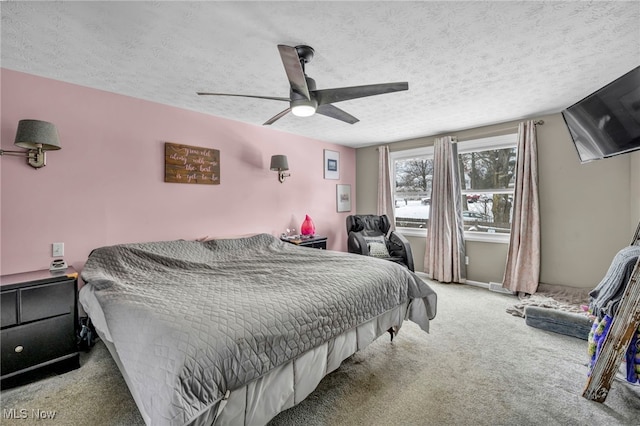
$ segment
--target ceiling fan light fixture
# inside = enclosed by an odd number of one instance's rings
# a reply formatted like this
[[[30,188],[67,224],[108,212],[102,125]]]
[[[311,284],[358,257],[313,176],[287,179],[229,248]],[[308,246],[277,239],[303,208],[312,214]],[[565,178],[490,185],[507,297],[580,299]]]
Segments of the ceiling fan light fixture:
[[[313,106],[307,105],[297,105],[299,106],[294,106],[292,109],[292,113],[297,116],[300,117],[308,117],[314,115],[316,110]]]
[[[309,100],[303,99],[301,100],[295,100],[291,102],[291,111],[295,116],[302,117],[308,117],[314,115],[316,111],[317,107],[317,102],[313,99]]]

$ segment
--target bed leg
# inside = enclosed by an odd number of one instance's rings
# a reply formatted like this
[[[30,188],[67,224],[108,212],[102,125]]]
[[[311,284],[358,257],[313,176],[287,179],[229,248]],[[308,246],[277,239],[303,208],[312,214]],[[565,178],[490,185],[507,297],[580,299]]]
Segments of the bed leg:
[[[86,352],[88,352],[95,343],[96,333],[95,329],[89,317],[81,317],[79,321],[79,325],[80,329],[78,333],[77,340],[78,347]]]
[[[392,327],[387,330],[389,332],[390,336],[390,340],[392,343],[395,334],[395,330],[394,327]]]

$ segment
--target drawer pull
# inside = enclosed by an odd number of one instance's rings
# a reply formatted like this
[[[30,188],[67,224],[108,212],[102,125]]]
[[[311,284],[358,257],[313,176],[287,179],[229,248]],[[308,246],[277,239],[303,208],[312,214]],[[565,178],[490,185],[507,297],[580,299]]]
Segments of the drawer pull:
[[[23,346],[19,345],[17,346],[16,346],[14,350],[15,350],[16,353],[21,353],[23,350],[24,349]]]

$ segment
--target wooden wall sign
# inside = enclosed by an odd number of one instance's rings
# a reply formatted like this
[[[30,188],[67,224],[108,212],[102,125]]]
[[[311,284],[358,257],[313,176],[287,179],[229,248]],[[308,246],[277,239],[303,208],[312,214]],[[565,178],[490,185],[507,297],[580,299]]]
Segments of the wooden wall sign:
[[[220,184],[220,151],[214,149],[184,145],[165,142],[165,182],[196,184],[206,184],[215,185]]]

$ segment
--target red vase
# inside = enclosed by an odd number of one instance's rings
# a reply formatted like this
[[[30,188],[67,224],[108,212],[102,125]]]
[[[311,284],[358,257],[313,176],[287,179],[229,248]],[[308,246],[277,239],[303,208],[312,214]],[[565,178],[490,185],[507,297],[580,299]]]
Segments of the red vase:
[[[307,235],[311,236],[315,234],[315,226],[311,218],[307,215],[306,215],[305,219],[302,224],[300,229],[302,230],[300,231],[302,235]]]

